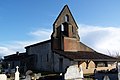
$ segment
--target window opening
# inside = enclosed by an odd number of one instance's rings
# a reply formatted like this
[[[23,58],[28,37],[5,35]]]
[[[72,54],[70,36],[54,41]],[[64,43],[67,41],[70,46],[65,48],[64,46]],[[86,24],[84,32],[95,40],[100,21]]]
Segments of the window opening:
[[[72,31],[74,34],[74,29],[72,25]]]
[[[63,18],[65,18],[65,22],[69,22],[69,16],[67,15]]]
[[[47,63],[49,61],[49,57],[47,53]]]
[[[61,26],[61,31],[64,31],[64,27],[62,23]]]
[[[63,59],[61,58],[59,58],[59,71],[62,72],[63,70]]]

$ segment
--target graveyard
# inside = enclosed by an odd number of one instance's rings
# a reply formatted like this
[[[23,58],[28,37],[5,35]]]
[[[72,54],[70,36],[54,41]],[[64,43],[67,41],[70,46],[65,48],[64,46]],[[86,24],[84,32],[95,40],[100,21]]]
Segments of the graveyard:
[[[78,33],[78,26],[68,6],[69,5],[65,5],[61,11],[57,18],[53,24],[53,31],[50,37],[51,37],[51,39],[41,42],[26,46],[25,49],[26,51],[22,53],[16,52],[16,54],[8,55],[9,56],[4,56],[4,59],[1,64],[3,68],[1,68],[0,80],[120,80],[119,78],[120,66],[118,59],[114,57],[106,55],[95,50],[90,47],[87,46],[87,45],[80,41],[80,37]]]
[[[55,73],[53,74],[48,73],[50,74],[45,73],[47,74],[35,73],[34,73],[30,70],[27,71],[25,75],[21,74],[20,75],[19,68],[20,67],[16,66],[16,70],[15,73],[6,73],[8,74],[1,73],[0,76],[0,80],[78,80],[76,79],[83,80],[120,80],[119,75],[120,73],[118,69],[120,69],[120,67],[119,65],[117,70],[117,68],[115,69],[113,69],[109,71],[110,70],[104,71],[106,70],[99,71],[95,71],[94,74],[90,75],[83,75],[82,67],[80,68],[81,70],[80,72],[76,70],[79,70],[77,69],[73,66],[69,67],[66,72],[67,73],[62,74],[64,73],[56,74]]]

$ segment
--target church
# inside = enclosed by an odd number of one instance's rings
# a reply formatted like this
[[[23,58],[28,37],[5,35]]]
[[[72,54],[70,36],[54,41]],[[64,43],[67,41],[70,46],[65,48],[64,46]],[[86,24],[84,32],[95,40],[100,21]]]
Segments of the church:
[[[112,69],[116,67],[109,63],[112,63],[116,61],[116,58],[100,53],[89,47],[80,41],[80,36],[78,33],[78,28],[79,28],[68,6],[66,4],[64,7],[53,24],[53,31],[51,35],[51,39],[38,43],[33,44],[25,47],[26,51],[27,52],[23,54],[29,55],[23,60],[19,62],[25,63],[25,67],[24,65],[25,70],[31,70],[37,72],[42,72],[59,73],[65,73],[67,68],[71,66],[77,65],[81,65],[83,69],[83,73],[86,74],[90,73],[94,73],[94,70],[103,70]],[[6,59],[6,60],[9,59],[9,55]],[[14,61],[13,59],[12,61]]]

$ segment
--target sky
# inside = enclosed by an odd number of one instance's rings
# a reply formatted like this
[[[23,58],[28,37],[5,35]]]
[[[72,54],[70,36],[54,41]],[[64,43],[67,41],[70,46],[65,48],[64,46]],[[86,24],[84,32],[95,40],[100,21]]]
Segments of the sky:
[[[120,52],[120,21],[120,0],[0,0],[0,56],[4,56],[17,53],[15,52],[17,51],[21,52],[25,52],[25,51],[24,47],[39,42],[50,39],[50,36],[52,32],[53,26],[52,26],[55,20],[62,9],[66,4],[68,5],[76,22],[79,27],[79,31],[80,41],[84,43],[95,50],[104,54],[113,55]]]

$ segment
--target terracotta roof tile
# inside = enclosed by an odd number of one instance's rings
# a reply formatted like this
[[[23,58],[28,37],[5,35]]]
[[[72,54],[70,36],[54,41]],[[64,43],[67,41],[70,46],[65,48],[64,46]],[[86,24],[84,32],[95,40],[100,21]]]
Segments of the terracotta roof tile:
[[[88,60],[101,61],[116,61],[117,59],[113,57],[100,53],[96,52],[97,51],[91,52],[86,51],[72,52],[66,52],[58,50],[55,50],[55,54],[56,53],[60,55],[64,56],[70,59],[78,61],[83,60]]]

